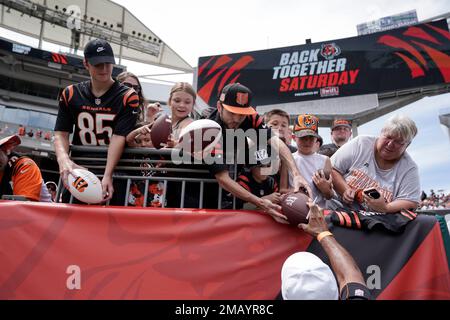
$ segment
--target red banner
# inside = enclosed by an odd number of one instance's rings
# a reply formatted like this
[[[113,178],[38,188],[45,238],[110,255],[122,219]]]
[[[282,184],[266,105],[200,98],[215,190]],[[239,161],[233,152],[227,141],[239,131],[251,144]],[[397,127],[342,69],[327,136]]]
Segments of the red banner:
[[[278,294],[280,287],[280,270],[284,261],[290,254],[307,249],[311,243],[311,238],[298,229],[276,223],[269,217],[260,213],[243,211],[131,208],[125,208],[10,202],[0,202],[0,299],[272,299]],[[438,290],[445,299],[445,289],[450,299],[450,280],[442,239],[436,239],[422,259],[415,253],[414,258],[421,263],[409,266],[414,269],[401,277],[412,276],[410,284],[419,283],[429,291]],[[396,298],[397,292],[392,288],[381,295],[383,299]],[[389,243],[390,249],[402,253],[402,243],[396,247]],[[373,256],[374,263],[380,257]],[[441,282],[431,281],[437,277]],[[351,235],[357,231],[348,230]],[[366,249],[366,256],[372,252]]]

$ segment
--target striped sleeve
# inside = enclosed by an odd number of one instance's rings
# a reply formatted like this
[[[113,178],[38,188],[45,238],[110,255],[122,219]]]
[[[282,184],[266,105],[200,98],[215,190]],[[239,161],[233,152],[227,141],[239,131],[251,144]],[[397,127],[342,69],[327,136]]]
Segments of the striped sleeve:
[[[124,107],[126,107],[128,106],[132,108],[138,108],[139,106],[139,97],[137,93],[132,89],[129,89],[125,94],[123,98],[123,103]]]
[[[29,158],[25,157],[19,160],[14,167],[14,170],[12,175],[13,191],[13,195],[19,195],[24,196],[28,199],[35,201],[39,201],[41,192],[42,182],[42,176],[39,168],[33,160]]]
[[[237,179],[237,183],[240,185],[249,192],[251,192],[251,190],[248,184],[249,180],[245,175],[240,175]]]
[[[54,131],[73,132],[73,127],[74,125],[71,113],[70,107],[70,103],[74,95],[74,86],[72,85],[65,88],[61,94],[59,102],[59,107],[57,119],[55,125]]]

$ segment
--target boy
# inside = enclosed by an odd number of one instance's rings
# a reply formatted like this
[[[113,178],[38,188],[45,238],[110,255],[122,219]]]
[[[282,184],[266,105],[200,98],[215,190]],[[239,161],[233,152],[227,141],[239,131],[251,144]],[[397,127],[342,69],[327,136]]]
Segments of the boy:
[[[244,169],[238,177],[236,182],[249,192],[258,197],[269,200],[273,203],[279,205],[280,203],[281,195],[276,180],[270,175],[270,159],[266,153],[266,157],[258,160],[256,164],[248,169]],[[256,207],[249,203],[245,203],[237,197],[236,200],[236,209],[256,209]]]
[[[316,145],[319,137],[318,130],[319,119],[312,115],[304,114],[297,117],[294,127],[294,132],[298,148],[297,152],[293,154],[294,159],[299,170],[303,174],[311,189],[312,193],[310,196],[321,208],[325,207],[326,199],[330,199],[333,195],[333,187],[331,177],[331,162],[328,157],[316,153],[317,148]],[[289,184],[292,185],[291,178],[289,174]]]
[[[97,39],[89,41],[84,50],[84,65],[92,78],[88,81],[64,88],[60,98],[58,114],[55,127],[55,150],[62,180],[67,190],[68,184],[68,175],[73,173],[73,169],[82,168],[69,158],[69,135],[74,131],[72,145],[99,146],[108,145],[108,152],[106,166],[102,180],[103,197],[105,202],[112,198],[111,205],[123,205],[124,201],[117,196],[112,199],[114,190],[112,176],[115,167],[121,157],[125,144],[125,137],[133,130],[138,112],[139,98],[136,92],[112,79],[112,72],[115,61],[113,51],[109,43],[101,39]],[[63,201],[68,202],[67,191],[63,196]],[[123,183],[118,183],[115,188],[122,187]]]

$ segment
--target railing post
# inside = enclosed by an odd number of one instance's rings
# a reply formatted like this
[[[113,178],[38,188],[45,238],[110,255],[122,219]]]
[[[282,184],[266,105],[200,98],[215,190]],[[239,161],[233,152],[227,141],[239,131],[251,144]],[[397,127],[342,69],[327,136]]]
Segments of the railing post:
[[[131,179],[127,179],[127,184],[125,196],[124,206],[127,207],[128,205],[129,194],[130,192]]]

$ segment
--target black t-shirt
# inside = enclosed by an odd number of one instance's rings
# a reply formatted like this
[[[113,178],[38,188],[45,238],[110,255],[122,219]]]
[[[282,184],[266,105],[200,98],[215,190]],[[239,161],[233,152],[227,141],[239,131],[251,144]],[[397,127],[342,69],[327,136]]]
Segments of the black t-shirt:
[[[236,182],[238,183],[248,191],[258,197],[266,196],[278,191],[278,186],[274,178],[270,176],[264,181],[262,183],[258,183],[254,178],[251,172],[247,171],[241,173],[238,177]],[[237,199],[239,208],[241,208],[243,204],[243,200]]]
[[[240,148],[240,145],[234,141],[234,146],[232,150],[227,150],[227,141],[233,137],[228,133],[224,123],[220,117],[219,111],[215,110],[208,118],[215,121],[222,127],[222,136],[221,140],[213,153],[215,157],[215,163],[208,165],[209,172],[213,175],[223,171],[229,171],[229,165],[235,163],[235,154],[238,148],[240,153],[239,158],[245,158],[245,163],[239,163],[240,165],[249,163],[249,146],[246,138],[244,142],[244,148]],[[250,129],[256,129],[256,146],[259,146],[260,139],[266,138],[268,140],[272,137],[272,133],[271,129],[267,127],[263,120],[263,118],[257,114],[247,116],[238,129],[241,129],[245,132]],[[248,138],[252,138],[250,134]],[[222,160],[222,164],[218,162]],[[266,149],[269,146],[265,145]],[[228,143],[232,143],[229,140]]]
[[[139,98],[135,91],[115,81],[109,90],[103,95],[97,98],[92,94],[90,81],[86,81],[78,84],[69,86],[62,92],[59,103],[59,110],[54,131],[74,132],[72,143],[73,145],[96,146],[109,145],[112,134],[116,135],[125,136],[133,130],[136,123],[137,115],[139,111]]]

